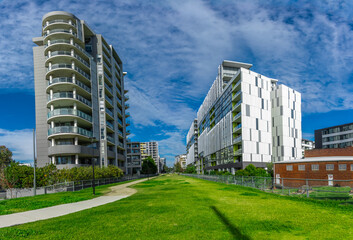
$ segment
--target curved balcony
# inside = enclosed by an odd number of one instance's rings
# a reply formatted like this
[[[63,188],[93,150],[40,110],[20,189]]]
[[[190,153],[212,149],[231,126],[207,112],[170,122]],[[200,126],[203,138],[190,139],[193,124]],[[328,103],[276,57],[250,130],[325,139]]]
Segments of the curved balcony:
[[[46,60],[47,62],[49,58],[50,59],[54,57],[59,57],[61,56],[66,57],[70,57],[75,59],[79,61],[77,62],[81,64],[85,67],[90,71],[90,64],[78,55],[76,54],[71,55],[71,51],[55,51],[51,52],[50,56],[46,56]]]
[[[46,38],[51,35],[56,33],[69,34],[75,36],[73,37],[77,37],[77,34],[74,32],[67,29],[51,29],[53,30],[49,30],[43,33],[44,38]]]
[[[93,135],[94,134],[90,131],[79,127],[69,126],[57,126],[59,127],[49,128],[48,131],[48,137],[53,135],[62,134],[74,134],[81,135],[87,137],[92,137]]]
[[[76,116],[86,120],[90,122],[92,122],[92,116],[89,115],[81,111],[76,109],[66,108],[62,108],[58,109],[54,109],[53,111],[48,112],[47,116],[48,118],[48,120],[54,117],[59,116]]]
[[[76,28],[76,23],[75,25],[72,21],[63,19],[57,19],[49,21],[48,21],[42,26],[44,31],[46,28],[47,27],[54,24],[67,24]]]
[[[76,66],[73,68],[71,64],[61,63],[56,63],[58,64],[53,64],[49,69],[49,67],[46,69],[47,71],[46,75],[47,79],[49,78],[48,75],[50,72],[58,69],[71,70],[78,72],[78,73],[84,77],[89,81],[90,81],[90,75],[86,73],[86,72],[82,70],[78,67]]]
[[[56,40],[51,40],[50,43],[51,44],[47,43],[45,45],[46,52],[48,50],[47,48],[57,44],[62,44],[69,45],[68,47],[67,45],[67,50],[70,50],[72,47],[73,46],[78,50],[79,50],[78,52],[83,54],[83,55],[89,59],[91,58],[91,55],[84,49],[78,44],[73,42],[72,44],[69,39],[54,39]]]
[[[91,88],[86,85],[80,81],[76,79],[74,83],[73,79],[70,77],[60,77],[56,78],[53,78],[51,83],[50,81],[47,88],[47,91],[53,84],[66,83],[74,84],[80,87],[89,93],[91,93]]]
[[[75,99],[81,102],[90,107],[92,106],[91,101],[88,100],[80,95],[76,94],[76,95],[74,98],[73,92],[56,92],[58,93],[54,93],[51,98],[51,96],[48,96],[48,103],[54,100],[59,99]]]

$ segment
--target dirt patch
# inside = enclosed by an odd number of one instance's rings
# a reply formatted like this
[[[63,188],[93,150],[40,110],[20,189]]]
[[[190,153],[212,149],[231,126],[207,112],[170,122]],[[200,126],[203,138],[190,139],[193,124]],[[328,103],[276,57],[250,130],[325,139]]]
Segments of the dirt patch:
[[[129,188],[129,186],[145,181],[149,180],[146,178],[147,179],[143,179],[131,182],[128,183],[115,186],[109,188],[110,190],[111,191],[107,193],[103,196],[130,196],[136,193],[138,191],[132,188]]]

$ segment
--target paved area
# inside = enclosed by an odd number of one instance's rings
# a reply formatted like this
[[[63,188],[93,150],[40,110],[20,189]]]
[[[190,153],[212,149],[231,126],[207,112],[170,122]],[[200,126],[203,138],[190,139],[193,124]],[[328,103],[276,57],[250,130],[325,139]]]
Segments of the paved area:
[[[148,180],[146,179],[139,180],[111,187],[110,192],[103,196],[88,200],[78,202],[74,203],[65,204],[34,210],[6,215],[0,215],[0,228],[8,227],[37,221],[42,220],[48,219],[65,215],[76,212],[114,202],[119,200],[130,196],[136,192],[136,190],[128,187],[130,186]]]

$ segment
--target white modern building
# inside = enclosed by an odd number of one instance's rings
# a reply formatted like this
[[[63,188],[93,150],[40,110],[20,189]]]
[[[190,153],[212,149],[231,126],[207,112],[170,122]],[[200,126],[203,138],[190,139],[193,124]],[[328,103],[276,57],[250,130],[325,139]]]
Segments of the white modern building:
[[[186,154],[183,154],[175,156],[175,159],[174,164],[180,163],[180,164],[182,168],[182,169],[186,169],[187,165],[187,163]]]
[[[187,151],[186,158],[186,164],[187,166],[191,165],[195,165],[198,172],[202,171],[201,170],[200,162],[198,160],[198,142],[197,144],[198,138],[198,130],[197,119],[194,119],[194,120],[191,125],[188,133],[186,139],[187,148],[186,151]]]
[[[292,160],[301,157],[301,94],[283,85],[279,85],[277,80],[266,77],[250,70],[251,64],[228,61],[223,61],[219,67],[217,76],[197,113],[198,137],[198,157],[202,170],[226,170],[234,173],[236,169],[242,169],[250,164],[265,168],[267,163],[274,161]],[[187,135],[187,142],[191,140],[191,135]]]
[[[306,150],[311,150],[315,148],[315,142],[310,140],[304,139],[302,139],[302,158],[304,158],[305,149]]]
[[[100,166],[116,165],[126,171],[126,116],[125,109],[128,108],[126,92],[124,88],[124,80],[123,63],[112,45],[109,45],[102,35],[96,33],[89,27],[85,21],[79,19],[71,13],[59,11],[44,14],[42,22],[41,36],[32,39],[37,46],[33,48],[35,87],[37,162],[40,167],[51,163],[55,164],[60,168],[76,167],[91,164],[93,160],[97,159],[96,164]]]
[[[158,174],[159,173],[161,172],[161,168],[159,151],[158,142],[154,141],[150,141],[152,142],[145,142],[141,143],[141,153],[142,159],[145,159],[147,156],[151,156],[154,160],[158,170]]]

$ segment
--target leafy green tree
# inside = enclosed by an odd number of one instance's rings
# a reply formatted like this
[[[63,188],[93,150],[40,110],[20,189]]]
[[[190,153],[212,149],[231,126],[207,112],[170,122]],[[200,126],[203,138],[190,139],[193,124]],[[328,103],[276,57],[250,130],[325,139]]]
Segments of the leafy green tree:
[[[11,162],[15,162],[14,161],[12,158],[13,155],[11,151],[7,148],[5,148],[7,147],[3,145],[1,146],[0,147],[0,166],[1,168],[6,166],[10,164]]]
[[[273,177],[273,163],[268,163],[266,164],[267,168],[267,171],[269,175],[269,176]]]
[[[239,170],[235,172],[235,175],[238,176],[254,176],[267,177],[270,175],[264,169],[260,168],[256,168],[254,165],[250,164],[244,169],[240,170]]]
[[[158,170],[156,165],[152,157],[148,156],[150,157],[147,157],[147,158],[143,160],[141,173],[144,174],[153,174],[157,173],[157,169]]]
[[[182,167],[181,168],[181,163],[180,162],[176,162],[178,163],[174,164],[174,170],[175,172],[179,172],[179,173],[184,171]]]
[[[185,173],[196,174],[197,172],[196,171],[196,167],[194,166],[188,166],[185,171]]]

